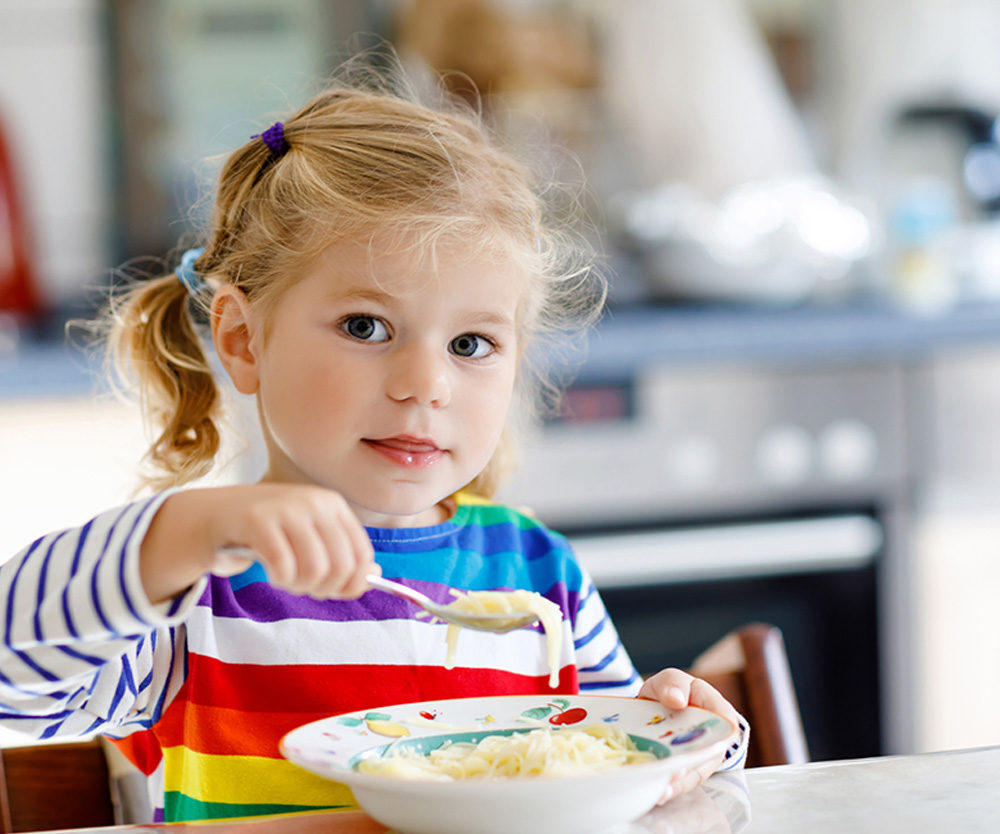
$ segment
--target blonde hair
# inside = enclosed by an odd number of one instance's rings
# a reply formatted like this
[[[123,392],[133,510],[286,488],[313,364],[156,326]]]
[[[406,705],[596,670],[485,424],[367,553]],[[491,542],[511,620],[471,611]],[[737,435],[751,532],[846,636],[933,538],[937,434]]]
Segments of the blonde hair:
[[[384,75],[381,82],[349,86],[336,81],[283,122],[288,152],[276,156],[259,137],[232,151],[222,168],[203,251],[193,267],[210,288],[234,283],[265,313],[305,266],[330,244],[392,233],[428,252],[445,237],[513,260],[529,278],[520,324],[523,342],[594,321],[604,301],[604,283],[581,236],[553,223],[543,197],[532,188],[532,176],[491,135],[476,112],[459,102],[416,103],[414,95],[398,92],[399,78],[389,79],[396,89],[389,92]],[[110,307],[109,354],[120,372],[137,384],[146,418],[159,431],[145,457],[155,470],[144,477],[146,485],[158,488],[185,483],[208,473],[219,450],[220,393],[200,335],[212,292],[190,296],[184,284],[172,273],[139,283]],[[489,498],[515,463],[518,430],[511,419],[488,467],[466,488]],[[536,416],[557,390],[529,355],[519,375],[518,393],[522,412],[526,405]]]

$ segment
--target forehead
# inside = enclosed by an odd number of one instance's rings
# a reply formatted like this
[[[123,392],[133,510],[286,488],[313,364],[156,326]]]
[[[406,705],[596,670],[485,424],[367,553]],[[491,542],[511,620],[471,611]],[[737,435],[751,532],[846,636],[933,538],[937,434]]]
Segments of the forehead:
[[[473,292],[479,297],[518,298],[526,292],[528,283],[525,271],[510,254],[497,247],[487,249],[457,240],[442,240],[429,247],[412,240],[387,242],[376,238],[369,242],[345,241],[334,243],[321,252],[309,273],[326,283],[330,294],[376,295],[399,299],[415,296],[431,289],[445,289],[452,293]]]

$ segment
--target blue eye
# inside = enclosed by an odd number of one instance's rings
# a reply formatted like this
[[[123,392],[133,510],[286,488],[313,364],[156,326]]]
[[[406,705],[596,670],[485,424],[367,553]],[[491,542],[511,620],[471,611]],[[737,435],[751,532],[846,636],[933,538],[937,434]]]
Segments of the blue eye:
[[[453,354],[466,358],[482,358],[488,355],[494,351],[495,347],[487,338],[473,334],[464,334],[457,337],[451,341],[449,348]]]
[[[351,316],[341,323],[342,329],[350,336],[361,341],[376,342],[383,342],[388,340],[389,336],[387,328],[381,320],[371,316]]]

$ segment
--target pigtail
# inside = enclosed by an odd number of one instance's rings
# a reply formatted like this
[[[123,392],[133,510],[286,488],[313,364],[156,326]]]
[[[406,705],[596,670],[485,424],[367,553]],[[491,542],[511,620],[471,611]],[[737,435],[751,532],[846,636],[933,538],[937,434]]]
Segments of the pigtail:
[[[155,437],[144,459],[151,467],[142,479],[145,484],[160,489],[189,482],[207,473],[219,449],[220,437],[216,422],[220,399],[215,380],[189,309],[190,297],[187,289],[174,274],[141,283],[113,305],[108,342],[109,355],[121,380],[133,384],[139,391],[143,414]]]

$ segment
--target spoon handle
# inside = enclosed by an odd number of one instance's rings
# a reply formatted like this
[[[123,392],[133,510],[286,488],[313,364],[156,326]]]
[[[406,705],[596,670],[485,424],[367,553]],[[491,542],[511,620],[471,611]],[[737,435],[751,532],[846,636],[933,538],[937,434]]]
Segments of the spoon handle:
[[[383,591],[408,600],[423,608],[435,609],[439,607],[433,600],[417,590],[377,575],[367,574],[366,579],[373,587]]]
[[[429,606],[433,608],[439,607],[430,598],[417,590],[374,574],[367,574],[366,579],[370,585],[383,591],[408,600],[422,607]],[[220,553],[229,556],[257,560],[258,554],[250,548],[242,546],[226,546],[218,549]]]

